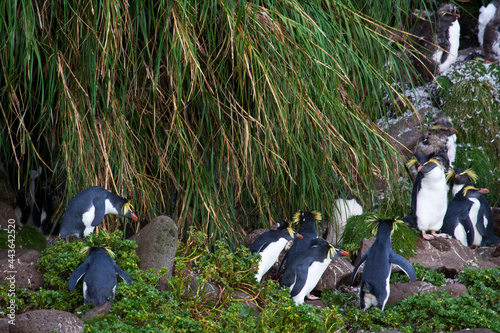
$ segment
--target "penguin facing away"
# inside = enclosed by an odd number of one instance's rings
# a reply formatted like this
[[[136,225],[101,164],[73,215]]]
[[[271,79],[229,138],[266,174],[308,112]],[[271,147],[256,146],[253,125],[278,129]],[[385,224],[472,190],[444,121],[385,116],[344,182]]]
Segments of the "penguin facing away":
[[[296,260],[288,263],[280,283],[280,287],[286,286],[290,287],[290,295],[296,304],[302,304],[306,296],[314,289],[333,258],[350,255],[345,251],[339,249],[321,238],[314,238],[310,243],[307,249],[297,255]]]
[[[72,293],[81,277],[85,275],[83,282],[83,292],[85,304],[92,302],[95,307],[106,301],[113,302],[117,283],[117,274],[128,283],[133,284],[128,274],[120,268],[109,254],[107,250],[101,247],[92,247],[89,251],[89,255],[82,265],[79,266],[71,275],[68,282],[68,288]]]
[[[327,241],[331,243],[338,243],[342,235],[349,217],[363,214],[363,208],[352,195],[349,191],[345,199],[343,198],[339,198],[335,200],[333,209],[332,220],[328,226],[328,232]]]
[[[106,214],[112,214],[124,216],[130,218],[134,221],[138,220],[137,215],[132,211],[133,207],[128,200],[109,191],[99,186],[92,186],[78,193],[69,204],[66,209],[62,222],[61,231],[60,236],[63,238],[74,235],[80,238],[87,236],[102,222]]]
[[[269,230],[261,235],[250,245],[249,249],[251,253],[260,253],[261,259],[259,262],[259,267],[256,276],[257,281],[260,282],[262,278],[277,260],[281,252],[288,242],[294,238],[294,232],[286,221],[280,224],[276,230]],[[297,234],[296,237],[302,237],[301,235]]]
[[[486,27],[494,17],[497,11],[500,6],[500,1],[496,0],[490,2],[486,7],[482,6],[479,10],[480,13],[478,17],[478,41],[481,47],[483,47],[484,38],[485,32]]]
[[[412,192],[411,207],[412,213],[410,217],[410,222],[414,228],[421,231],[422,237],[429,240],[438,237],[448,237],[448,235],[443,233],[439,234],[435,233],[441,229],[448,204],[448,187],[442,164],[437,159],[438,157],[433,154],[429,155],[420,155],[416,154],[420,164],[417,169],[418,173],[413,186]],[[430,234],[426,233],[430,230]]]
[[[391,240],[391,234],[395,229],[397,224],[402,222],[395,219],[379,219],[375,220],[377,224],[374,229],[376,232],[376,238],[373,244],[361,258],[354,268],[350,278],[350,285],[352,286],[359,268],[364,263],[363,273],[359,293],[359,305],[362,310],[366,310],[372,306],[377,306],[383,311],[390,294],[390,287],[389,283],[391,272],[391,264],[399,266],[408,276],[412,282],[416,281],[416,274],[414,269],[410,263],[392,249]]]
[[[480,189],[465,187],[457,193],[450,202],[445,216],[443,221],[443,225],[441,231],[460,241],[465,246],[469,246],[473,244],[475,236],[475,229],[469,215],[469,212],[473,204],[473,203],[470,199],[474,193]]]

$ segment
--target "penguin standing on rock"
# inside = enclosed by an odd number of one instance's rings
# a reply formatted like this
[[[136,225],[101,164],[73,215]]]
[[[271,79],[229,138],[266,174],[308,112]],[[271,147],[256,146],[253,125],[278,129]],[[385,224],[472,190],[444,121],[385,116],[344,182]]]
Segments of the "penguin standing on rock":
[[[383,311],[390,294],[390,287],[389,283],[391,272],[391,264],[399,266],[408,276],[412,282],[416,281],[416,274],[414,268],[406,259],[394,252],[391,243],[391,235],[397,223],[402,222],[395,219],[378,219],[376,222],[376,238],[374,243],[361,258],[354,268],[350,278],[350,285],[353,285],[355,277],[360,266],[364,263],[363,271],[359,294],[359,305],[362,310],[366,310],[372,306],[377,306]]]
[[[290,287],[290,294],[295,303],[302,304],[306,296],[314,289],[333,258],[350,255],[345,251],[337,248],[321,238],[312,239],[307,249],[297,255],[294,261],[287,263],[286,268],[280,283],[280,287],[286,286]]]
[[[84,263],[77,268],[70,277],[68,283],[68,288],[72,293],[81,277],[85,275],[83,282],[83,292],[85,304],[92,302],[95,307],[106,301],[113,302],[116,288],[117,280],[116,276],[117,274],[128,283],[133,284],[128,274],[119,267],[110,255],[107,250],[101,247],[91,247],[87,258]]]
[[[429,13],[423,12],[418,15],[413,14],[410,20],[411,27],[410,32],[413,36],[410,38],[415,45],[415,53],[412,58],[414,65],[421,75],[425,82],[431,81],[434,75],[444,73],[456,60],[458,53],[460,33],[460,27],[458,19],[460,17],[454,4],[444,4],[440,6],[435,14],[429,15]]]
[[[437,237],[448,237],[448,234],[441,234],[435,233],[441,229],[448,204],[448,187],[442,163],[438,161],[438,157],[433,154],[429,155],[415,154],[416,160],[411,161],[418,161],[419,165],[417,169],[418,172],[413,187],[411,205],[412,214],[408,218],[411,225],[418,230],[420,230],[423,238],[428,240]],[[430,234],[426,233],[430,230]]]
[[[465,246],[469,246],[473,245],[475,234],[474,227],[469,215],[469,212],[473,204],[473,203],[470,199],[481,189],[465,187],[457,193],[450,202],[445,216],[443,221],[443,225],[441,231],[460,241]]]
[[[133,207],[128,200],[113,193],[99,186],[92,186],[78,193],[75,197],[69,204],[65,212],[62,223],[60,236],[63,238],[74,235],[80,238],[85,237],[92,233],[95,228],[102,222],[106,214],[112,214],[124,216],[130,218],[134,221],[138,220],[137,215],[132,211]]]
[[[257,281],[260,282],[265,273],[271,268],[288,242],[294,238],[294,232],[286,221],[280,224],[276,230],[269,230],[261,235],[250,245],[249,249],[251,253],[258,253],[262,256],[259,265],[258,271],[256,274]],[[303,237],[299,234],[296,234],[297,237]]]

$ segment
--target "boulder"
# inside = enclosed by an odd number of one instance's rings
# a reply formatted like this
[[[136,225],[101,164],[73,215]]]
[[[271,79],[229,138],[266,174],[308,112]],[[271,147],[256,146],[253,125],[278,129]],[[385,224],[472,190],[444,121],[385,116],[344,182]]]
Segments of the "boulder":
[[[349,283],[350,276],[353,271],[353,266],[350,262],[343,258],[339,257],[332,260],[319,281],[314,290],[315,291],[320,291],[324,289],[329,289],[336,290],[340,285],[344,285]]]
[[[453,239],[437,238],[429,241],[422,239],[417,239],[417,255],[408,259],[410,263],[418,263],[422,265],[427,269],[432,269],[444,273],[447,278],[454,278],[459,271],[468,267],[473,268],[489,268],[497,266],[492,262],[481,258],[470,248],[463,245],[460,241]]]
[[[41,272],[38,272],[35,266],[39,259],[40,253],[36,250],[25,250],[15,249],[15,261],[13,270],[10,266],[9,257],[9,249],[0,249],[0,280],[3,281],[8,277],[14,274],[15,276],[15,282],[19,288],[23,288],[36,291],[43,287],[44,281],[43,277],[45,273]],[[9,273],[14,272],[16,273]]]
[[[73,314],[69,312],[58,310],[36,310],[23,313],[15,317],[15,325],[10,325],[10,333],[47,333],[51,332],[66,333],[79,333],[84,331],[84,324],[82,320]]]
[[[19,223],[15,210],[12,206],[4,202],[0,201],[0,229],[8,229],[8,225],[10,224],[14,224],[17,230],[18,226],[19,227],[18,223]]]
[[[0,333],[9,333],[9,325],[10,327],[9,320],[7,318],[0,318]]]
[[[150,222],[136,234],[132,237],[137,243],[136,253],[140,259],[139,268],[145,270],[152,268],[158,270],[164,267],[168,269],[166,273],[166,278],[171,277],[178,243],[178,230],[175,222],[169,216],[158,216]]]
[[[436,291],[441,290],[448,292],[451,296],[455,297],[459,297],[464,295],[468,295],[468,292],[466,286],[458,283],[454,284],[450,284],[442,287],[438,287],[431,284],[427,282],[419,281],[414,282],[400,283],[392,284],[390,287],[390,295],[386,305],[394,305],[401,300],[413,295],[417,293],[427,293]]]
[[[233,293],[233,300],[237,302],[241,302],[247,306],[255,311],[255,313],[259,313],[260,312],[260,308],[258,306],[256,302],[251,296],[244,292],[240,290],[235,290]]]
[[[95,317],[100,317],[105,315],[109,313],[112,309],[112,303],[108,301],[105,301],[99,305],[89,310],[86,314],[82,316],[82,319],[89,319]]]

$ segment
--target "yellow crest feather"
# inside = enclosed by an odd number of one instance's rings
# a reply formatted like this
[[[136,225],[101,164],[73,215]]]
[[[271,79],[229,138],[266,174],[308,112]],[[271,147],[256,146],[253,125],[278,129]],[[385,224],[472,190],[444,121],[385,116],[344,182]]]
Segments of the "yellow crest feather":
[[[464,186],[464,188],[462,190],[463,196],[466,196],[467,192],[471,190],[479,190],[479,189],[472,185],[467,185],[469,186]]]
[[[449,182],[450,182],[450,181],[455,175],[456,174],[454,169],[452,168],[448,168],[450,169],[446,170],[446,181]]]
[[[439,167],[441,167],[441,165],[437,159],[433,158],[429,159],[425,164],[432,163],[436,164]]]
[[[406,164],[407,168],[410,168],[414,165],[418,163],[418,161],[416,157],[413,157],[413,158],[409,160]]]
[[[322,214],[320,212],[316,211],[311,211],[311,215],[312,214],[314,219],[318,221],[321,221],[322,219]]]
[[[477,182],[478,176],[475,171],[474,171],[470,168],[469,168],[465,170],[459,175],[464,175],[464,174],[468,175],[469,178],[475,183]]]
[[[128,201],[124,204],[123,205],[123,213],[126,214],[129,212],[132,212],[134,208],[133,207],[133,206],[130,201]]]

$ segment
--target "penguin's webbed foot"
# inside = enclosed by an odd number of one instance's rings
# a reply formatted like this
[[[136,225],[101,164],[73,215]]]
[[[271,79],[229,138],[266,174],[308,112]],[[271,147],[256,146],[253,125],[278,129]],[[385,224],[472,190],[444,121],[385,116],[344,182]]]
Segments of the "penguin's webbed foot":
[[[422,230],[424,231],[421,232],[423,239],[430,240],[434,239],[434,236],[431,234],[427,234],[426,231]]]
[[[308,294],[306,297],[306,299],[311,300],[319,300],[320,298],[312,294]]]

